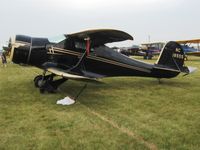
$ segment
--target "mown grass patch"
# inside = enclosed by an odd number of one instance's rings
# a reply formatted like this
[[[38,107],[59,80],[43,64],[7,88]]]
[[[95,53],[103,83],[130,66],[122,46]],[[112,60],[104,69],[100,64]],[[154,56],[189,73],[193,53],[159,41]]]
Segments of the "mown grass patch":
[[[67,106],[56,105],[56,101],[66,96],[75,96],[85,83],[74,81],[69,81],[62,85],[58,93],[54,94],[40,94],[33,84],[33,78],[42,71],[33,67],[24,67],[13,64],[9,64],[7,68],[0,68],[0,149],[81,149],[199,149],[200,145],[200,106],[200,71],[184,77],[181,75],[176,78],[170,79],[163,79],[160,85],[156,79],[148,78],[132,77],[126,78],[109,78],[102,80],[104,84],[89,84],[78,100],[75,105]],[[186,64],[200,69],[200,58],[196,57],[189,57],[189,61],[186,61]],[[155,59],[149,62],[154,63]]]

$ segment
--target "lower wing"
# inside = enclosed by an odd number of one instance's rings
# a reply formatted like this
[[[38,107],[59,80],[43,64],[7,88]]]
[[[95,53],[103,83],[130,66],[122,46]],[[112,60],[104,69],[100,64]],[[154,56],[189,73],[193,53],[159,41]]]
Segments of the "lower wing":
[[[75,80],[85,81],[94,82],[101,82],[96,79],[97,78],[87,77],[83,76],[70,73],[66,72],[67,71],[59,68],[53,67],[49,67],[51,68],[47,68],[46,70],[56,75],[60,76],[64,78]]]

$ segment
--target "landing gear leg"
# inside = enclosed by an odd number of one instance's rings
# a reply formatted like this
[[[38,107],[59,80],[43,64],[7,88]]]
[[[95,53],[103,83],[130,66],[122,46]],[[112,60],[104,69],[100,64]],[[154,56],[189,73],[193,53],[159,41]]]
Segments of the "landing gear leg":
[[[40,93],[44,93],[46,91],[49,93],[55,93],[58,87],[68,79],[62,78],[63,79],[53,80],[53,79],[55,75],[56,74],[44,75],[47,73],[45,72],[44,71],[43,75],[36,76],[34,80],[35,87],[38,88],[39,88],[40,92]]]
[[[45,76],[47,75],[45,75],[46,73],[44,70],[42,81],[43,81],[41,86],[39,87],[40,93],[44,93],[46,91],[49,93],[54,93],[56,89],[52,86],[51,87],[51,82],[53,82],[53,79],[54,75],[53,74]]]

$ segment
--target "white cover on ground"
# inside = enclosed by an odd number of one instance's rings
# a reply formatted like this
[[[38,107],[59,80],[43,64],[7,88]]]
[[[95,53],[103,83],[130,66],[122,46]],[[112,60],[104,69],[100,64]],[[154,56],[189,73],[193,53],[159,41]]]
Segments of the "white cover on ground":
[[[68,97],[63,98],[65,99],[58,100],[56,104],[67,105],[71,105],[75,103],[75,100],[74,100],[67,96]]]
[[[197,68],[195,67],[188,67],[189,71],[189,73],[193,73],[197,71]]]

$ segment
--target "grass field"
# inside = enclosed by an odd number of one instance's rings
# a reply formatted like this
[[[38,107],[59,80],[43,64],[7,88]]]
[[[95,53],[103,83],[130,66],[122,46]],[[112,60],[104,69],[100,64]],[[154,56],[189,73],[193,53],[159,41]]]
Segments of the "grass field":
[[[87,149],[91,150],[96,149],[102,150],[107,149],[135,149],[139,150],[148,149],[166,149],[195,150],[200,149],[200,71],[184,77],[181,75],[172,79],[163,79],[160,85],[156,79],[135,77],[131,78],[110,78],[102,80],[104,84],[89,84],[78,100],[76,104],[69,106],[64,106],[56,105],[56,101],[67,96],[75,96],[78,91],[83,87],[85,83],[74,81],[69,81],[61,86],[58,93],[54,94],[40,94],[33,84],[33,78],[42,71],[32,67],[23,67],[13,64],[8,64],[7,68],[0,68],[0,149],[3,150],[16,149],[14,150],[41,149],[51,150],[60,149]],[[189,57],[190,60],[185,63],[188,65],[200,68],[200,58],[194,57]],[[154,62],[155,60],[149,61]]]

